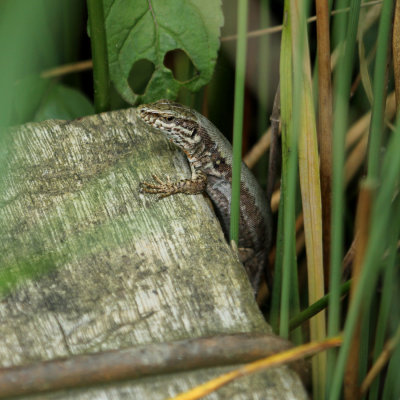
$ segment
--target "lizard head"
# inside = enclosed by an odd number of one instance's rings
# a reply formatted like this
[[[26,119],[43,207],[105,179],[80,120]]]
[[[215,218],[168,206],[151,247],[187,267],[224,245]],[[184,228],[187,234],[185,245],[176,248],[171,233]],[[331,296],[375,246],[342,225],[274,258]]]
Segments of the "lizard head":
[[[137,109],[139,118],[149,125],[161,131],[166,136],[168,140],[172,142],[180,148],[190,157],[195,151],[197,145],[201,140],[199,132],[199,123],[197,113],[184,105],[167,100],[160,100],[154,103],[141,105]]]

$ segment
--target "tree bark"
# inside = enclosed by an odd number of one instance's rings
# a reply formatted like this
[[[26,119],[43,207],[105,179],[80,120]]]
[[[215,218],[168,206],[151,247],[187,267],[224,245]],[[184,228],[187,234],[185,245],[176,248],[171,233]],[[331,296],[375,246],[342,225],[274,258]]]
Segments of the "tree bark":
[[[184,156],[161,137],[137,121],[134,108],[92,116],[71,122],[53,120],[25,125],[14,129],[2,145],[0,188],[0,365],[4,367],[24,365],[33,362],[140,345],[239,332],[264,333],[271,332],[258,309],[246,273],[226,242],[218,221],[202,195],[188,196],[180,194],[161,200],[139,193],[139,181],[150,180],[152,174],[182,178],[191,175]],[[233,367],[220,367],[196,370],[89,387],[59,391],[39,396],[48,399],[84,399],[109,398],[162,399],[175,395],[228,370]],[[243,378],[208,396],[209,399],[308,398],[295,372],[283,367]]]

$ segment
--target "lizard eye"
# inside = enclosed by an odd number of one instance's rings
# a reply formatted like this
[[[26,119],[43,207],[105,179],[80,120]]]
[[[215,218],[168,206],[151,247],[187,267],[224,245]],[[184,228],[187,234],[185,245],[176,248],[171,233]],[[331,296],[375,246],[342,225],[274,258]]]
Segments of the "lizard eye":
[[[165,119],[168,121],[170,121],[174,120],[174,117],[173,116],[169,116]]]
[[[219,168],[221,166],[222,162],[222,160],[220,159],[216,159],[214,162],[214,168]]]

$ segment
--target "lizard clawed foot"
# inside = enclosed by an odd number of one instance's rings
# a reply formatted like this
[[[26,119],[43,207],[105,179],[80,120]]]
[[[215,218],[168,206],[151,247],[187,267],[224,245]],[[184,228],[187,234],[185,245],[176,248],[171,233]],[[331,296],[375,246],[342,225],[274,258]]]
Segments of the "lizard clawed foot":
[[[169,196],[178,193],[182,193],[190,195],[202,193],[205,189],[206,181],[206,175],[202,174],[194,179],[183,179],[179,181],[172,182],[168,176],[166,176],[166,181],[161,180],[158,176],[153,174],[153,179],[158,183],[142,182],[140,185],[140,190],[142,193],[157,194],[158,196],[158,200]]]
[[[168,174],[166,177],[166,181],[164,181],[154,174],[152,174],[153,179],[157,182],[157,184],[148,182],[141,182],[140,186],[140,190],[142,193],[157,194],[157,200],[161,199],[171,195],[177,193],[176,184],[172,183]]]
[[[162,181],[157,175],[153,174],[152,175],[153,179],[159,183],[159,185],[164,186],[168,185],[171,186],[172,184],[171,180],[170,179],[169,175],[166,175],[166,182]],[[157,184],[156,186],[158,186]]]

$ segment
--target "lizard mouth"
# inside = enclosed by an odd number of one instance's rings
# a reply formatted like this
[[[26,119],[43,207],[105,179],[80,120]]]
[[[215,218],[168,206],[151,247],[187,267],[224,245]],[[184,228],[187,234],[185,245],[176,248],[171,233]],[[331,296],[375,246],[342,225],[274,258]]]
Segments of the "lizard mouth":
[[[150,126],[156,129],[164,131],[166,133],[170,133],[172,130],[171,126],[163,121],[164,120],[160,117],[158,113],[152,110],[150,110],[144,107],[138,107],[137,110],[140,119]]]

